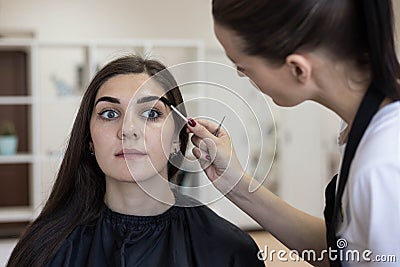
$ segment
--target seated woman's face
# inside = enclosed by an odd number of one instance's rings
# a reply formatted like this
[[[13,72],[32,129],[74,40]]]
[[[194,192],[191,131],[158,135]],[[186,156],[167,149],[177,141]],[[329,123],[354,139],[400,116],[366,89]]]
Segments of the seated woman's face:
[[[141,181],[160,176],[167,178],[167,171],[168,155],[176,149],[173,145],[175,128],[173,118],[170,113],[170,109],[157,99],[165,94],[161,86],[153,80],[145,86],[141,87],[144,82],[150,77],[146,74],[126,74],[115,76],[106,81],[100,88],[97,94],[90,124],[90,130],[96,159],[100,167],[107,177],[121,181]]]

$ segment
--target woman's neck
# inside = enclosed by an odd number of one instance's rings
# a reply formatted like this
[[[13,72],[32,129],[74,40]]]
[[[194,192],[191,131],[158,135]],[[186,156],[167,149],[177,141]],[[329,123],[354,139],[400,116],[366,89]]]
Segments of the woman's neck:
[[[169,186],[168,182],[164,179],[158,176],[153,178],[147,179],[139,184],[135,182],[122,182],[110,177],[106,177],[106,190],[104,198],[105,204],[113,211],[128,215],[147,216],[152,216],[161,214],[170,208],[175,202],[175,197]]]
[[[349,132],[350,134],[351,126],[353,124],[348,124],[345,129],[341,132],[338,140],[339,145],[342,145],[347,143]],[[389,98],[385,98],[382,102],[379,108],[379,110],[386,106],[387,105],[393,102],[393,100]]]
[[[365,94],[371,82],[369,70],[367,68],[363,69],[358,68],[355,63],[347,62],[341,62],[325,60],[314,61],[314,73],[313,77],[318,89],[314,100],[333,111],[343,119],[350,127],[352,124],[358,109]]]

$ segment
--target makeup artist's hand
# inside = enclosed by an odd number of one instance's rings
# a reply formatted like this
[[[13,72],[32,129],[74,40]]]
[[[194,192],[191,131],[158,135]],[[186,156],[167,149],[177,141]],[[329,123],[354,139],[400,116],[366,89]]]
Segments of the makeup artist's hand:
[[[198,158],[201,165],[208,177],[218,190],[225,194],[229,192],[242,177],[244,175],[244,171],[238,159],[233,147],[229,134],[221,127],[217,137],[212,134],[217,128],[217,125],[209,121],[199,119],[195,121],[195,126],[192,128],[193,123],[187,127],[189,132],[193,133],[191,140],[195,147],[192,150],[193,154]]]

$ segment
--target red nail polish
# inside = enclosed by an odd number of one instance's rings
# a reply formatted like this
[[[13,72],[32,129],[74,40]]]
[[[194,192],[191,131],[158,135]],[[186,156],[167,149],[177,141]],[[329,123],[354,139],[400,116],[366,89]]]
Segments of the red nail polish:
[[[195,127],[196,125],[196,123],[192,118],[188,120],[188,123],[191,127]]]
[[[211,161],[211,159],[210,155],[206,155],[205,158],[209,161]]]

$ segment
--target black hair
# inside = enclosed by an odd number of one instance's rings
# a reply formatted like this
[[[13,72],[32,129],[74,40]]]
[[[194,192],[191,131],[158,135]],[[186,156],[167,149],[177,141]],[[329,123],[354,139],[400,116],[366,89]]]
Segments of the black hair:
[[[105,177],[96,160],[90,153],[90,144],[91,140],[90,129],[90,122],[98,90],[107,80],[116,75],[136,73],[145,73],[154,78],[165,90],[165,97],[186,116],[186,112],[181,93],[174,78],[164,65],[157,61],[144,59],[138,56],[125,56],[112,61],[102,68],[95,76],[88,87],[84,95],[71,132],[67,148],[49,198],[37,219],[27,228],[14,249],[6,266],[44,266],[51,259],[67,236],[79,225],[90,222],[99,217],[104,205],[105,183]],[[183,129],[179,131],[180,151],[185,154],[189,134]],[[173,178],[179,169],[168,162],[168,179]],[[174,116],[176,125],[177,120]]]
[[[370,68],[373,80],[385,96],[395,100],[400,99],[400,87],[399,83],[400,69],[395,50],[393,9],[391,0],[212,0],[212,11],[215,22],[235,32],[244,42],[242,50],[247,54],[260,56],[266,59],[270,64],[283,64],[287,56],[297,51],[324,48],[334,59],[355,60],[362,68],[366,66]]]

